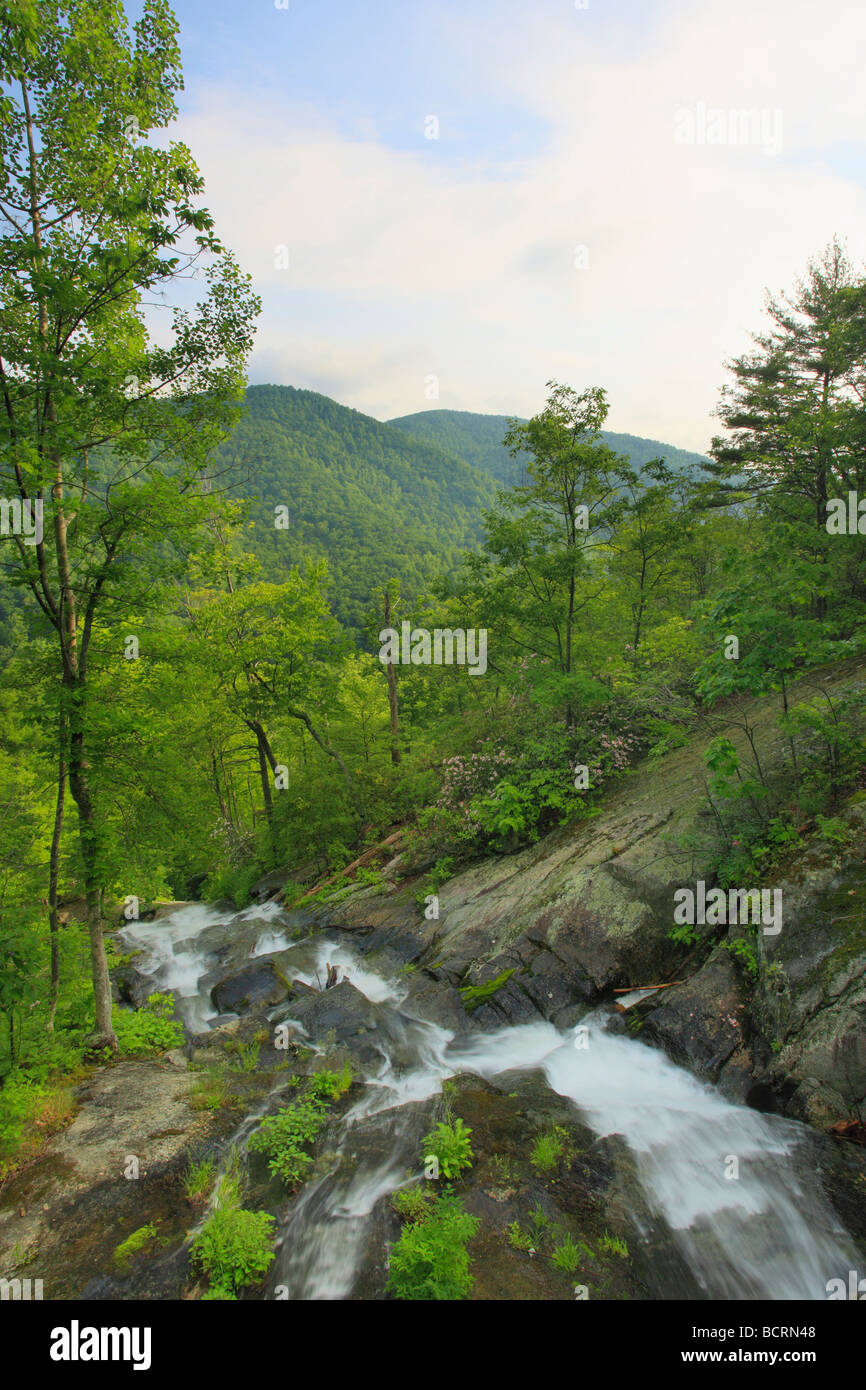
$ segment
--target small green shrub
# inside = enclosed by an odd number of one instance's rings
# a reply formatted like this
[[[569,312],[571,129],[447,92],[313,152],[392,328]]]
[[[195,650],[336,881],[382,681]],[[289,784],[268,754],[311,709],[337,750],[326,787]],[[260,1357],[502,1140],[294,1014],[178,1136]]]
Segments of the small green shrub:
[[[424,1184],[401,1189],[392,1195],[391,1205],[403,1221],[413,1223],[426,1218],[430,1214],[431,1206],[436,1202],[436,1194],[428,1185]]]
[[[461,1170],[472,1166],[473,1154],[470,1143],[471,1129],[466,1127],[463,1120],[459,1118],[452,1123],[441,1122],[423,1140],[423,1156],[425,1163],[430,1156],[437,1160],[439,1174],[449,1180],[457,1176]]]
[[[333,1101],[338,1099],[350,1089],[353,1079],[353,1073],[350,1063],[346,1062],[339,1071],[325,1070],[315,1073],[307,1079],[306,1093],[318,1100],[327,1101]]]
[[[235,1297],[238,1289],[259,1283],[275,1257],[272,1248],[274,1218],[266,1212],[254,1212],[231,1206],[216,1209],[191,1244],[191,1259],[207,1274],[210,1284],[209,1297],[222,1299]]]
[[[429,1215],[423,1219],[406,1225],[391,1252],[388,1288],[396,1298],[403,1300],[461,1300],[468,1295],[474,1282],[470,1271],[467,1244],[478,1229],[479,1219],[465,1212],[460,1201],[450,1193],[436,1199]]]
[[[270,1171],[293,1190],[300,1185],[312,1163],[312,1157],[305,1147],[313,1143],[326,1121],[326,1105],[316,1095],[308,1095],[294,1102],[275,1115],[264,1120],[250,1140],[249,1148],[268,1157]]]
[[[182,1045],[184,1038],[182,1025],[170,1018],[175,1006],[172,996],[156,993],[150,995],[142,1008],[135,1010],[113,1009],[113,1025],[121,1053],[128,1055],[138,1055],[169,1050]]]

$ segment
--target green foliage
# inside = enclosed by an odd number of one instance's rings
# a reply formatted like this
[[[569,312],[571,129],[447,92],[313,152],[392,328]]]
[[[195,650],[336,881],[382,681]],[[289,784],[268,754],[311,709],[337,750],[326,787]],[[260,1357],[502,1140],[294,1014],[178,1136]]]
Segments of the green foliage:
[[[599,1249],[616,1255],[622,1258],[628,1258],[629,1254],[627,1244],[624,1239],[610,1235],[606,1230],[599,1241]]]
[[[412,1223],[426,1219],[437,1199],[434,1191],[427,1183],[421,1183],[400,1190],[393,1194],[391,1201],[392,1206],[402,1220]]]
[[[667,934],[668,938],[682,945],[691,946],[697,941],[698,937],[695,927],[689,924],[682,924],[673,927]]]
[[[514,1248],[526,1252],[536,1249],[532,1235],[528,1232],[523,1230],[519,1222],[516,1220],[508,1224],[507,1233],[509,1244]]]
[[[190,1093],[190,1104],[193,1109],[212,1111],[231,1106],[233,1102],[226,1076],[218,1067],[212,1066],[207,1068],[200,1074],[194,1077]]]
[[[228,1056],[229,1064],[232,1068],[244,1072],[254,1072],[257,1067],[262,1043],[254,1039],[245,1042],[238,1040],[230,1039],[226,1044],[226,1052]]]
[[[572,1274],[577,1270],[580,1264],[581,1253],[579,1248],[570,1235],[566,1235],[554,1248],[551,1257],[551,1263],[559,1270],[567,1274]]]
[[[352,1067],[347,1061],[339,1071],[325,1070],[315,1073],[307,1079],[303,1093],[294,1101],[274,1115],[265,1119],[252,1136],[249,1146],[252,1151],[264,1154],[269,1160],[269,1170],[290,1188],[295,1189],[303,1182],[312,1163],[312,1157],[308,1150],[326,1123],[328,1106],[347,1092],[352,1083]]]
[[[480,1224],[479,1219],[467,1213],[459,1200],[453,1194],[447,1193],[435,1200],[429,1213],[420,1219],[405,1224],[400,1237],[391,1251],[388,1288],[395,1298],[403,1300],[460,1300],[467,1297],[473,1286],[467,1243],[476,1233]]]
[[[239,1289],[257,1284],[262,1280],[275,1256],[271,1247],[274,1234],[275,1220],[266,1212],[253,1212],[234,1206],[223,1206],[214,1211],[192,1242],[190,1249],[193,1262],[203,1270],[210,1282],[210,1298],[234,1297]]]
[[[757,980],[759,970],[756,946],[754,939],[743,937],[739,938],[726,940],[721,943],[722,947],[730,953],[752,980]]]
[[[325,1069],[314,1073],[306,1080],[306,1093],[317,1100],[326,1101],[335,1101],[342,1097],[351,1087],[353,1079],[353,1071],[351,1062],[347,1060],[338,1071]]]
[[[548,1240],[553,1229],[551,1220],[540,1205],[536,1204],[529,1212],[527,1218],[527,1228],[524,1229],[517,1220],[509,1224],[508,1231],[509,1243],[515,1248],[525,1251],[539,1251]]]
[[[121,1052],[131,1055],[140,1055],[152,1052],[161,1052],[180,1046],[184,1040],[183,1027],[171,1018],[175,1005],[171,996],[156,993],[150,995],[142,1008],[132,1011],[115,1008],[113,1012],[114,1027]]]
[[[567,1131],[559,1125],[540,1133],[533,1146],[529,1160],[539,1173],[549,1173],[555,1170],[563,1158],[567,1155],[569,1148],[569,1137]]]
[[[67,1123],[74,1112],[73,1096],[65,1078],[51,1077],[43,1082],[36,1081],[30,1074],[16,1071],[6,1077],[0,1091],[0,1180],[35,1153],[44,1141]]]
[[[829,843],[841,846],[848,841],[850,834],[850,829],[840,817],[826,817],[819,814],[816,819],[820,837]]]
[[[449,1180],[457,1177],[462,1170],[472,1166],[473,1154],[470,1142],[471,1131],[460,1117],[452,1122],[439,1122],[436,1126],[423,1140],[423,1156],[426,1163],[427,1157],[433,1157],[437,1160],[439,1174]]]
[[[313,1160],[307,1149],[313,1143],[326,1122],[326,1107],[323,1101],[313,1096],[308,1096],[290,1104],[274,1116],[266,1118],[252,1136],[249,1147],[252,1151],[264,1154],[269,1160],[269,1170],[291,1189],[296,1189],[303,1181]]]
[[[191,1160],[188,1166],[184,1179],[184,1188],[187,1198],[192,1202],[197,1202],[205,1199],[209,1194],[213,1186],[216,1174],[216,1166],[213,1158],[209,1157],[196,1162]]]

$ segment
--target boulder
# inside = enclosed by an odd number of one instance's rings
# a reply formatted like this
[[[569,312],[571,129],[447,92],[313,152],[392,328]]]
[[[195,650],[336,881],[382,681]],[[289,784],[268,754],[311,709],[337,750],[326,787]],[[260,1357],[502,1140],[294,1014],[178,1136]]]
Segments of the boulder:
[[[221,1013],[242,1013],[253,1008],[264,1008],[278,1004],[287,999],[290,991],[286,978],[269,958],[263,957],[226,975],[211,988],[211,998],[215,1008]]]
[[[649,1012],[640,1035],[642,1041],[660,1046],[674,1060],[687,1066],[701,1079],[716,1082],[725,1066],[743,1046],[746,1006],[739,977],[729,951],[719,947],[713,951],[703,967],[684,983],[663,991],[660,1003]]]

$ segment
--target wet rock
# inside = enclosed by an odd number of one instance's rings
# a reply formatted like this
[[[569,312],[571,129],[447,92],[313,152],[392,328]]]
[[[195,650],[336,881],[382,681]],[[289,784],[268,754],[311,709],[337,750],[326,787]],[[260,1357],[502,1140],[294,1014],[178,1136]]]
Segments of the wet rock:
[[[837,848],[821,843],[813,845],[798,866],[797,877],[790,875],[780,883],[784,908],[784,927],[777,937],[763,937],[760,980],[754,1003],[755,1022],[769,1045],[769,1060],[761,1079],[789,1095],[788,1112],[824,1130],[866,1104],[866,837],[866,806],[860,801],[839,816],[851,831],[843,865]]]
[[[289,983],[270,958],[263,957],[246,966],[225,976],[212,987],[210,993],[215,1008],[221,1013],[227,1012],[242,1013],[252,1008],[263,1008],[278,1004],[289,997]]]
[[[326,991],[307,993],[293,1002],[292,1015],[304,1028],[312,1039],[317,1042],[327,1038],[346,1046],[362,1060],[371,1060],[380,1054],[375,1042],[379,1019],[377,1008],[347,980]]]
[[[717,948],[701,969],[687,981],[663,992],[663,1002],[649,1012],[640,1036],[643,1041],[662,1047],[672,1059],[686,1065],[700,1078],[716,1082],[723,1068],[743,1042],[743,1023],[746,1007],[738,974],[728,951]]]

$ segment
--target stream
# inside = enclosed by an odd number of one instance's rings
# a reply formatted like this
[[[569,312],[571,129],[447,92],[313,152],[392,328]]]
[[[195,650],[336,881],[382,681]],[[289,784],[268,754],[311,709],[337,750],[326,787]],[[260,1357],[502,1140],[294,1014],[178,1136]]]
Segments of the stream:
[[[292,944],[282,910],[271,904],[238,914],[195,904],[155,923],[132,923],[122,932],[126,947],[144,952],[136,966],[153,981],[153,989],[174,990],[188,1031],[195,1035],[217,1023],[206,980],[214,968],[219,930],[231,921],[241,932],[247,960],[278,954],[283,972],[317,989],[330,962],[375,1009],[377,1061],[362,1065],[363,1095],[324,1134],[324,1161],[288,1208],[278,1231],[277,1254],[261,1297],[333,1301],[352,1297],[373,1235],[376,1203],[420,1173],[419,1149],[444,1079],[464,1073],[490,1080],[511,1073],[540,1071],[551,1091],[569,1100],[596,1136],[621,1135],[633,1157],[647,1210],[666,1230],[703,1297],[725,1299],[825,1299],[827,1281],[857,1267],[856,1249],[821,1191],[811,1160],[812,1131],[799,1123],[733,1104],[650,1046],[606,1029],[610,1011],[597,1007],[570,1030],[542,1021],[459,1035],[412,1015],[405,978],[385,978],[365,965],[362,955],[327,931]],[[662,1298],[687,1298],[672,1273],[667,1288],[662,1274]],[[634,1239],[647,1235],[640,1212],[632,1212]],[[241,1146],[252,1130],[248,1117],[238,1134]],[[284,1005],[269,1014],[285,1019]]]

